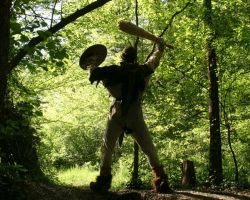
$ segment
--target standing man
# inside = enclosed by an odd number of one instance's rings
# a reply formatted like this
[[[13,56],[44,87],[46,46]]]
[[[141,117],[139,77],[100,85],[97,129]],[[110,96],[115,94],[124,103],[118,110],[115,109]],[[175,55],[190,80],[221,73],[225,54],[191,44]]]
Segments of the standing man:
[[[135,48],[131,47],[125,48],[122,54],[122,61],[120,66],[114,65],[102,67],[98,67],[92,66],[90,69],[90,75],[89,79],[91,84],[95,81],[99,82],[102,81],[104,86],[113,98],[113,102],[110,108],[110,112],[105,133],[103,138],[102,151],[102,157],[100,169],[100,174],[96,179],[96,181],[90,183],[90,190],[97,192],[103,192],[108,191],[111,186],[112,177],[111,173],[112,157],[116,143],[120,135],[126,132],[130,132],[133,138],[134,138],[148,158],[154,177],[152,181],[152,185],[155,192],[166,193],[171,193],[172,191],[168,184],[168,178],[160,162],[154,145],[152,141],[151,136],[145,123],[142,110],[142,96],[145,89],[152,74],[158,66],[164,50],[165,43],[161,38],[157,38],[157,49],[147,61],[147,62],[141,65],[135,62],[137,56]]]

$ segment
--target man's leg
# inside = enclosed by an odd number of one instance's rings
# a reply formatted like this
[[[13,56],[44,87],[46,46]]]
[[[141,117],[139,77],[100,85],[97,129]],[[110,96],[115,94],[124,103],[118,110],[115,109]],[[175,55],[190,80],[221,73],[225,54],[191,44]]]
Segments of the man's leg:
[[[101,166],[104,167],[111,167],[112,161],[112,157],[115,147],[117,141],[123,130],[121,125],[119,124],[117,120],[111,119],[109,119],[107,124],[106,131],[103,139],[102,150],[102,155]]]
[[[152,185],[155,192],[166,193],[171,193],[172,191],[169,186],[168,183],[168,179],[167,175],[164,171],[163,166],[160,164],[156,150],[156,149],[152,141],[151,135],[150,135],[146,125],[143,119],[136,121],[136,125],[133,130],[134,130],[133,136],[137,142],[140,146],[142,150],[147,156],[151,167],[153,172],[154,178],[152,181]]]
[[[112,178],[111,171],[112,157],[114,150],[116,142],[118,138],[122,132],[122,129],[120,125],[115,120],[111,119],[109,119],[107,123],[106,131],[103,139],[102,150],[102,157],[100,171],[100,175],[97,177],[96,182],[91,182],[90,185],[91,190],[97,192],[107,192],[111,186],[111,182]]]

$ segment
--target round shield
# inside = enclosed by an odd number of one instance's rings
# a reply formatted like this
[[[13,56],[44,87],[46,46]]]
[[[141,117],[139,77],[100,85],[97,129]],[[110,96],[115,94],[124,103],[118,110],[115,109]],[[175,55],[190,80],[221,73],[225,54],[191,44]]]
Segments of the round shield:
[[[96,67],[100,65],[105,59],[107,55],[107,49],[104,45],[100,44],[96,44],[96,45],[91,46],[86,49],[83,53],[80,58],[79,64],[82,69],[86,70],[90,68],[91,66],[95,66]]]

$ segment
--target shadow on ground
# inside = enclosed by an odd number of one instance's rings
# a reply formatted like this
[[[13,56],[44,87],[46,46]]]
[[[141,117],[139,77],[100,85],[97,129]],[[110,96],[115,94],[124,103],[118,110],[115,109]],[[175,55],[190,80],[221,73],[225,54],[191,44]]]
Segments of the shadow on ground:
[[[166,200],[170,199],[173,200],[194,200],[198,199],[205,200],[213,200],[217,199],[224,200],[250,200],[250,190],[225,192],[209,191],[182,190],[177,190],[172,194],[158,194],[153,192],[149,190],[122,190],[112,191],[107,193],[99,194],[91,192],[88,188],[76,187],[60,185],[51,184],[35,183],[26,183],[22,192],[22,196],[15,196],[15,198],[12,196],[11,200],[74,200]],[[4,198],[0,198],[2,200],[8,200],[8,197]]]

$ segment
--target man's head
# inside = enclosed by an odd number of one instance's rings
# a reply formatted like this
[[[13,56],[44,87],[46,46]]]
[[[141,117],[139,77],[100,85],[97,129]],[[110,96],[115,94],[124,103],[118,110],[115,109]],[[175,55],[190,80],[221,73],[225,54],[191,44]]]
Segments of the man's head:
[[[126,47],[123,51],[121,57],[123,62],[130,63],[135,63],[136,61],[137,53],[135,48],[131,46],[130,47]]]

